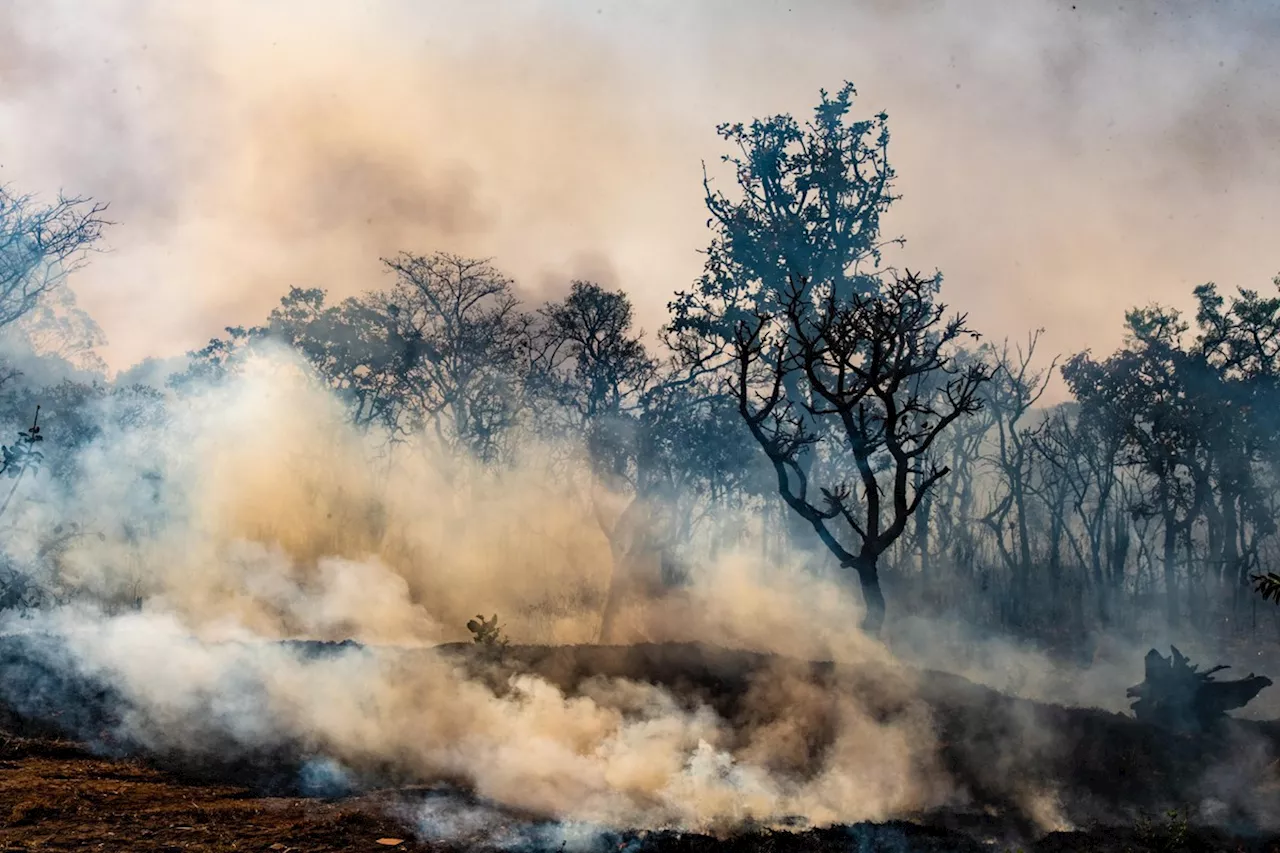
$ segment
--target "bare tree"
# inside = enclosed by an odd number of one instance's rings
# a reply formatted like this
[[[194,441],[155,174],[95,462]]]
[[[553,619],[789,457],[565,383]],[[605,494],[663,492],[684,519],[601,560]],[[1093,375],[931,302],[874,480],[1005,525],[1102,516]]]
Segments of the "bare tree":
[[[990,361],[990,381],[983,386],[982,403],[995,427],[995,448],[986,458],[997,474],[991,498],[992,505],[981,521],[991,532],[1000,555],[1012,573],[1015,610],[1021,610],[1027,596],[1033,564],[1030,502],[1035,455],[1033,442],[1037,425],[1027,426],[1025,419],[1044,394],[1056,364],[1056,357],[1046,370],[1032,366],[1042,329],[1029,334],[1025,344],[1010,346],[1007,340],[998,348],[987,346],[985,354]],[[1012,545],[1007,537],[1012,532]]]
[[[82,263],[86,253],[97,243],[107,222],[102,218],[106,205],[82,198],[60,196],[52,205],[42,206],[30,195],[15,195],[0,186],[0,329],[15,322],[32,310],[44,295],[55,288]]]
[[[666,544],[659,530],[664,519],[654,498],[651,454],[647,452],[644,417],[646,402],[659,381],[656,362],[646,351],[639,334],[633,328],[633,305],[624,291],[608,291],[594,282],[574,281],[566,298],[546,304],[538,311],[539,322],[532,337],[531,400],[548,404],[535,417],[538,430],[560,438],[572,435],[582,438],[585,453],[589,498],[597,523],[609,542],[612,564],[597,639],[607,642],[613,639],[614,623],[623,599],[634,596],[648,597],[661,591],[661,573],[651,570],[660,564]]]
[[[950,471],[929,499],[932,507],[929,517],[938,534],[938,541],[949,545],[948,564],[966,577],[974,571],[981,531],[975,508],[983,484],[980,478],[982,451],[993,422],[990,412],[982,411],[955,424],[953,429],[938,439],[935,450],[940,458],[945,459]],[[916,535],[921,552],[921,569],[927,571],[930,556],[927,542],[922,541],[928,530]],[[954,355],[958,366],[982,358],[977,351],[961,350]]]
[[[547,412],[539,420],[553,426],[562,414],[573,420],[568,429],[585,431],[590,467],[596,476],[614,480],[626,479],[626,443],[624,438],[658,379],[656,362],[646,351],[639,333],[633,330],[633,306],[624,291],[608,291],[593,282],[575,281],[567,298],[543,306],[538,312],[540,321],[532,337],[531,382],[537,397],[554,405],[558,411]]]
[[[539,427],[554,437],[580,439],[585,455],[592,508],[612,550],[612,570],[597,638],[605,642],[617,640],[617,617],[625,601],[663,596],[684,580],[683,549],[715,500],[734,490],[755,454],[733,434],[742,427],[726,399],[696,380],[697,368],[680,362],[659,361],[644,348],[642,333],[634,329],[632,303],[623,291],[609,291],[592,282],[576,281],[565,298],[543,306],[534,335],[530,403],[537,408],[540,396],[549,402],[533,415]]]
[[[857,573],[867,607],[863,630],[878,634],[886,615],[878,571],[879,557],[898,539],[930,490],[949,471],[931,452],[936,438],[960,417],[979,410],[978,388],[990,376],[984,363],[956,364],[951,349],[963,338],[976,337],[961,314],[946,320],[946,306],[936,301],[940,279],[895,275],[873,294],[813,288],[801,279],[792,283],[778,316],[760,312],[737,323],[733,351],[736,368],[732,386],[742,416],[774,467],[779,494],[845,568]]]
[[[1093,409],[1083,418],[1073,403],[1070,408],[1058,407],[1035,437],[1037,449],[1051,471],[1050,475],[1066,491],[1068,511],[1075,523],[1067,526],[1066,539],[1071,553],[1092,582],[1099,615],[1104,625],[1110,624],[1112,599],[1124,582],[1124,565],[1130,543],[1129,510],[1121,496],[1122,455],[1125,449],[1125,425],[1106,418],[1112,412],[1099,408]]]
[[[704,175],[704,195],[713,233],[704,274],[688,292],[679,293],[671,305],[673,316],[670,331],[681,338],[676,347],[690,353],[691,340],[698,343],[696,360],[732,371],[721,359],[732,354],[737,321],[758,312],[779,315],[794,281],[803,280],[811,286],[868,291],[877,287],[876,273],[884,246],[903,242],[881,236],[880,218],[896,198],[893,191],[894,172],[889,163],[887,116],[882,113],[860,121],[850,116],[856,91],[848,82],[834,95],[823,90],[811,121],[801,123],[787,113],[744,123],[722,123],[716,131],[732,150],[721,159],[732,170],[736,192],[731,195],[719,189]],[[804,520],[788,515],[790,543],[806,548],[813,542]],[[804,389],[788,374],[788,396],[798,401]],[[794,416],[808,417],[802,408]]]
[[[447,253],[420,255],[405,253],[383,261],[398,277],[390,292],[381,297],[381,307],[393,320],[396,335],[410,350],[404,378],[411,395],[427,423],[446,447],[467,450],[484,461],[498,457],[504,437],[520,416],[529,322],[514,294],[512,282],[485,260],[466,258]]]
[[[1178,626],[1181,615],[1178,575],[1178,554],[1204,510],[1211,489],[1210,466],[1206,451],[1207,419],[1214,417],[1206,392],[1214,380],[1203,361],[1183,348],[1182,338],[1187,328],[1177,313],[1160,307],[1130,311],[1127,316],[1129,331],[1127,347],[1103,362],[1096,362],[1085,352],[1074,357],[1063,367],[1064,378],[1081,404],[1081,417],[1123,424],[1124,443],[1123,460],[1143,481],[1145,495],[1134,508],[1134,513],[1159,517],[1162,533],[1161,551],[1167,615],[1170,626]]]

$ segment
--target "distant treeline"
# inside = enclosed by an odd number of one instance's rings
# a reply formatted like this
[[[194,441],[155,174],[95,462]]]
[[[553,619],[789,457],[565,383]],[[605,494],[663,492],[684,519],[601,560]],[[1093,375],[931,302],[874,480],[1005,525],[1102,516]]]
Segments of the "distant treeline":
[[[1157,305],[1128,312],[1125,345],[1111,356],[1044,357],[1038,331],[1017,342],[984,342],[974,321],[941,302],[942,276],[897,269],[879,219],[895,200],[886,116],[853,119],[853,88],[823,96],[807,123],[785,115],[721,127],[729,188],[704,182],[711,234],[702,277],[671,298],[669,323],[649,342],[641,338],[627,293],[575,280],[564,297],[535,307],[521,302],[516,284],[489,261],[440,252],[387,258],[384,285],[334,303],[323,290],[293,288],[259,326],[229,328],[163,383],[122,385],[94,378],[87,367],[62,382],[41,384],[11,364],[2,385],[6,422],[25,430],[38,404],[47,445],[37,464],[70,487],[86,473],[76,457],[112,417],[117,427],[161,421],[169,402],[233,375],[251,354],[281,345],[297,353],[344,404],[351,423],[396,444],[418,441],[497,469],[512,462],[530,442],[565,447],[564,476],[584,476],[631,503],[626,525],[605,533],[643,539],[660,558],[663,584],[679,585],[700,561],[728,548],[761,548],[770,558],[844,569],[862,590],[872,633],[898,613],[938,614],[1071,645],[1098,631],[1134,628],[1152,620],[1230,635],[1276,629],[1270,606],[1250,588],[1277,596],[1276,510],[1280,487],[1280,278],[1266,292],[1196,287],[1193,318]],[[105,227],[102,207],[73,198],[48,207],[0,192],[0,327],[47,355],[92,352],[97,327],[73,309],[40,312]],[[4,603],[16,607],[40,600],[13,572]],[[1039,405],[1057,371],[1073,398],[1068,404]]]

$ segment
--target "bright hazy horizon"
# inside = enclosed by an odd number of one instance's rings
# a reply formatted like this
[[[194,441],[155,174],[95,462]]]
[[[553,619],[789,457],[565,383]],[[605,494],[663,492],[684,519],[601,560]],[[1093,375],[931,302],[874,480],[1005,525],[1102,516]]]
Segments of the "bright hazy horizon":
[[[22,192],[87,194],[111,203],[108,251],[74,276],[73,290],[110,339],[104,354],[113,369],[194,349],[226,325],[259,322],[290,285],[323,286],[339,297],[386,284],[379,255],[442,250],[493,258],[531,302],[561,294],[573,278],[590,278],[631,292],[645,330],[665,321],[667,300],[698,274],[707,235],[700,183],[704,159],[715,175],[718,123],[788,112],[807,119],[821,89],[857,85],[856,115],[888,112],[900,199],[885,228],[908,239],[896,262],[944,272],[946,300],[989,337],[1019,337],[1045,326],[1044,353],[1116,347],[1124,309],[1156,300],[1185,308],[1199,282],[1264,289],[1280,266],[1271,238],[1280,218],[1280,58],[1266,46],[1280,31],[1277,3],[837,2],[412,2],[408,0],[167,3],[156,0],[11,0],[0,7],[0,182]]]

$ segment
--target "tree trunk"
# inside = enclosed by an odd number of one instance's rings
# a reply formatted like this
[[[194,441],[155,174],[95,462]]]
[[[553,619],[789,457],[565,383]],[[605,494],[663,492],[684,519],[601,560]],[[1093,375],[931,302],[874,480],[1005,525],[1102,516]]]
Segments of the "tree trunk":
[[[869,636],[878,637],[885,622],[886,606],[880,582],[876,557],[864,557],[858,559],[853,566],[858,575],[866,609],[861,628]]]
[[[648,503],[637,495],[631,500],[612,527],[606,531],[611,553],[612,564],[596,642],[606,644],[619,642],[617,618],[626,603],[646,600],[661,594],[665,587],[659,550],[654,547],[653,514]]]
[[[1224,553],[1225,549],[1223,540],[1224,522],[1223,514],[1211,494],[1209,499],[1205,501],[1204,510],[1206,525],[1206,546],[1207,550],[1204,569],[1206,575],[1215,575],[1220,577],[1224,568]],[[1190,544],[1188,542],[1188,555],[1189,565],[1191,559]],[[1225,495],[1223,499],[1224,504],[1229,500]]]
[[[1018,545],[1019,551],[1018,572],[1015,584],[1016,607],[1020,619],[1024,619],[1029,605],[1030,578],[1032,570],[1032,560],[1029,530],[1027,516],[1025,489],[1021,472],[1021,452],[1019,458],[1019,472],[1014,483],[1011,484],[1017,516]]]
[[[932,495],[926,495],[919,506],[915,519],[916,531],[916,543],[919,556],[921,576],[926,579],[930,576],[930,550],[929,533],[932,499]],[[915,477],[915,486],[918,490],[923,480],[923,468],[918,468]]]
[[[811,524],[797,513],[791,512],[784,502],[780,502],[784,512],[784,524],[793,559],[806,568],[813,568],[818,552],[826,550],[819,547],[820,543]],[[808,401],[810,396],[806,387],[802,386],[798,375],[793,371],[788,373],[782,380],[789,400]],[[801,476],[808,478],[815,460],[814,453],[801,453],[794,461],[800,469]],[[816,429],[814,419],[808,412],[804,406],[800,406],[796,414],[808,431]]]
[[[1188,577],[1188,610],[1191,624],[1200,630],[1205,630],[1208,616],[1207,604],[1211,597],[1207,587],[1207,580],[1211,571],[1210,567],[1202,563],[1198,572],[1194,570],[1196,564],[1191,526],[1187,525],[1183,529],[1183,549],[1186,554],[1186,562]]]
[[[1239,561],[1239,554],[1237,545],[1239,538],[1239,517],[1236,510],[1236,499],[1234,495],[1224,500],[1223,511],[1223,546],[1222,563],[1220,567],[1219,578],[1224,588],[1234,583],[1234,579],[1237,574],[1237,565]]]
[[[1176,572],[1177,530],[1176,520],[1172,512],[1165,512],[1164,516],[1163,555],[1163,567],[1166,591],[1167,620],[1170,627],[1175,628],[1180,624],[1180,611],[1177,588]]]

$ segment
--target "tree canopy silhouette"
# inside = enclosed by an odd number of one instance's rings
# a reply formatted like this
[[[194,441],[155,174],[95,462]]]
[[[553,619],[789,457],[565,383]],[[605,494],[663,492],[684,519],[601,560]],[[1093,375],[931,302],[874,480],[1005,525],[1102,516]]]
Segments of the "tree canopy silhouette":
[[[812,121],[803,127],[788,115],[720,128],[720,135],[739,150],[724,159],[733,167],[739,193],[733,199],[705,184],[713,234],[703,277],[672,303],[671,336],[687,358],[721,374],[746,425],[775,470],[778,494],[842,566],[857,573],[866,605],[863,629],[878,633],[886,616],[878,560],[896,542],[930,490],[949,471],[933,454],[935,440],[956,420],[979,409],[976,391],[989,374],[982,363],[959,364],[954,352],[963,340],[976,337],[962,314],[949,318],[938,296],[942,278],[880,268],[882,246],[879,218],[892,202],[886,116],[849,121],[854,91],[848,84],[833,97],[823,92]]]

